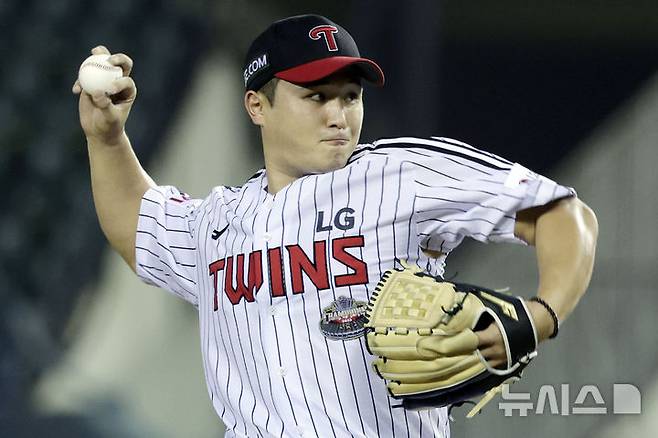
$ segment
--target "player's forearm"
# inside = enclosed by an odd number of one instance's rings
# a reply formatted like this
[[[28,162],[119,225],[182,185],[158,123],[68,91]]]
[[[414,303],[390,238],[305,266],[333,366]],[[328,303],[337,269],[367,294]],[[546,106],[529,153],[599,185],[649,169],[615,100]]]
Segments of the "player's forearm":
[[[135,237],[139,210],[143,194],[155,184],[141,166],[130,144],[128,137],[124,133],[110,144],[94,138],[87,138],[90,163],[92,187],[95,206],[101,227],[111,245],[120,254],[133,270],[135,265]]]
[[[586,290],[590,281],[593,267],[598,227],[596,217],[590,208],[576,198],[561,201],[537,218],[535,240],[539,274],[538,296],[546,301],[556,313],[560,321],[564,321],[571,313]],[[542,339],[552,332],[552,323],[542,325],[550,327],[548,334],[543,329]],[[533,303],[534,315],[543,310]],[[548,311],[543,314],[543,323],[547,322]]]

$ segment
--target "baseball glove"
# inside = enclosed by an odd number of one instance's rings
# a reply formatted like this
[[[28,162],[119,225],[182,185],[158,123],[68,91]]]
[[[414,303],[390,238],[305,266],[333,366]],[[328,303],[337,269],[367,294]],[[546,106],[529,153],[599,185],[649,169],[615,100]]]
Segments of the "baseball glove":
[[[380,377],[386,380],[389,391],[394,398],[400,399],[403,407],[411,409],[457,405],[486,393],[485,397],[469,412],[468,417],[472,417],[502,388],[502,384],[518,380],[522,371],[536,355],[537,336],[534,324],[522,299],[477,286],[448,282],[431,276],[416,269],[406,268],[402,270],[389,270],[382,277],[368,304],[366,330],[366,343],[370,353],[379,357],[372,363]],[[487,327],[493,320],[503,335],[507,356],[506,369],[491,368],[478,350],[478,336],[473,332]]]

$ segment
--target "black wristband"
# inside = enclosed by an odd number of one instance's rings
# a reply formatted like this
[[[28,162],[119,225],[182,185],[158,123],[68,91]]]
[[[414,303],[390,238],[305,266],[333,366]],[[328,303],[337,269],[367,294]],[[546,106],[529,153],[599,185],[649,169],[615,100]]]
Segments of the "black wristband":
[[[535,296],[535,297],[530,298],[530,301],[535,301],[541,305],[547,310],[551,317],[553,321],[554,326],[553,331],[549,337],[549,339],[553,339],[557,336],[559,329],[559,320],[555,312],[548,303],[541,298]]]

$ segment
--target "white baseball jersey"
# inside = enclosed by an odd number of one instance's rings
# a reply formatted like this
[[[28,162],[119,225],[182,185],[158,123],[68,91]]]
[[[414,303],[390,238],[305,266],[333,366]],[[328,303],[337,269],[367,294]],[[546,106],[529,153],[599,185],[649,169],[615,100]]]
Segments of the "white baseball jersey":
[[[240,187],[217,186],[205,200],[193,200],[171,186],[153,188],[144,195],[139,216],[136,246],[137,273],[146,282],[167,289],[198,308],[205,377],[213,406],[227,428],[226,436],[417,437],[450,436],[446,408],[415,412],[396,407],[397,401],[389,397],[384,383],[375,373],[362,336],[363,306],[383,273],[402,259],[435,275],[443,274],[445,257],[467,236],[481,241],[520,242],[513,234],[516,211],[573,195],[572,190],[494,155],[450,139],[395,138],[358,146],[345,167],[336,171],[299,178],[274,195],[267,193],[267,172],[260,171]],[[422,248],[441,252],[439,259],[428,258]]]

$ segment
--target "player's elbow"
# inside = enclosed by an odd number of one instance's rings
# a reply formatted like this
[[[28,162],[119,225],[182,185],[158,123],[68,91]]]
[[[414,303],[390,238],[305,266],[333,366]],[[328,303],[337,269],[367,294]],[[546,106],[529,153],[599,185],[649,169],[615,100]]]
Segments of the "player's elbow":
[[[558,201],[556,208],[556,213],[559,214],[566,226],[570,226],[574,228],[581,241],[583,247],[594,250],[598,236],[598,221],[594,212],[590,207],[577,197],[570,197]]]
[[[573,205],[575,219],[577,222],[581,237],[585,246],[593,253],[595,249],[598,236],[598,221],[595,213],[589,206],[577,198],[573,198]]]
[[[594,262],[598,232],[598,222],[594,211],[581,200],[576,197],[560,199],[538,220],[538,232],[542,234],[538,238],[543,246],[549,246],[562,257],[568,257],[574,265],[578,266],[579,276],[583,278],[583,283],[588,283],[590,278]],[[584,294],[584,286],[581,290]]]

